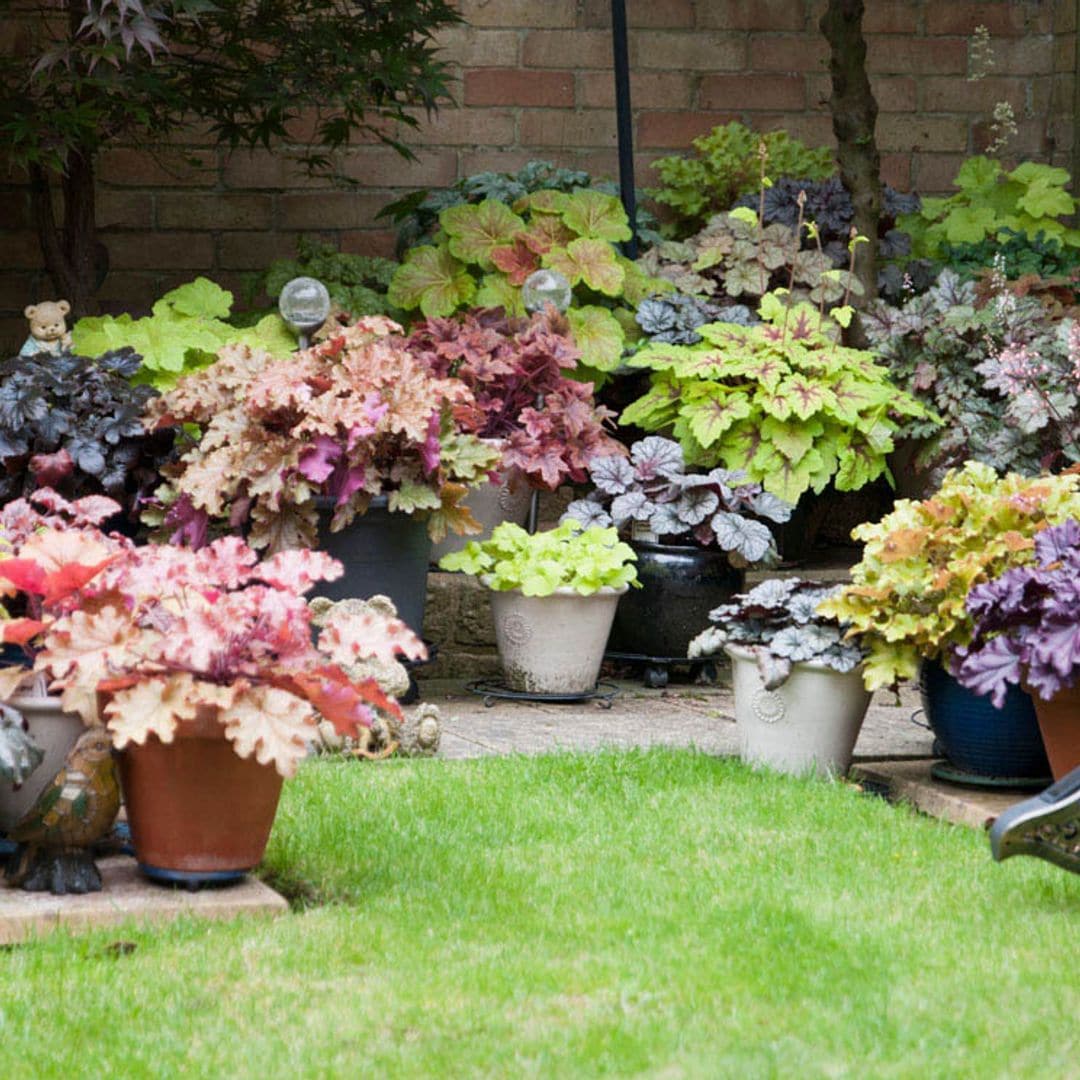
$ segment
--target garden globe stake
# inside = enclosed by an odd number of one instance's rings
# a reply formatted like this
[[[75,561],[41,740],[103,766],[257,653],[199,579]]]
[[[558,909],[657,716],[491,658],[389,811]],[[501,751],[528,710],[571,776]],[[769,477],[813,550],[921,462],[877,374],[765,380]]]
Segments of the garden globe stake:
[[[571,299],[571,287],[568,279],[560,272],[548,269],[542,269],[531,273],[524,283],[522,296],[524,307],[531,313],[542,311],[549,303],[562,314],[568,309]],[[531,494],[526,528],[529,533],[534,534],[537,529],[539,492],[534,488]],[[535,407],[540,411],[544,406],[544,395],[538,394]]]
[[[623,246],[625,256],[636,260],[638,253],[633,155],[632,117],[630,90],[625,0],[612,0],[612,31],[620,189],[621,200],[629,221],[632,236]]]
[[[330,297],[327,289],[319,280],[309,277],[298,277],[287,282],[281,291],[278,302],[279,312],[282,318],[298,337],[298,348],[305,349],[310,345],[310,335],[321,327],[330,314]]]

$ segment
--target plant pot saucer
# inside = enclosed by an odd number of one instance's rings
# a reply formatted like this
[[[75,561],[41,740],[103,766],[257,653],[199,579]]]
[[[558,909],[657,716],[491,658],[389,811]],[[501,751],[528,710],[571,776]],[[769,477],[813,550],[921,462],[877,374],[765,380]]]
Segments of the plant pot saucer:
[[[963,786],[986,789],[1041,790],[1053,783],[1053,777],[999,777],[967,772],[954,766],[945,759],[933,763],[930,770],[932,778]]]
[[[465,689],[469,692],[483,697],[485,707],[492,707],[496,700],[512,700],[532,702],[561,703],[570,703],[593,700],[604,708],[610,708],[614,698],[619,694],[619,689],[614,683],[599,681],[592,690],[584,693],[539,693],[513,690],[502,680],[476,680],[466,684]]]
[[[162,868],[140,862],[138,866],[141,872],[152,880],[165,884],[183,887],[193,892],[204,887],[212,887],[230,885],[244,880],[251,870],[201,871],[185,871]]]

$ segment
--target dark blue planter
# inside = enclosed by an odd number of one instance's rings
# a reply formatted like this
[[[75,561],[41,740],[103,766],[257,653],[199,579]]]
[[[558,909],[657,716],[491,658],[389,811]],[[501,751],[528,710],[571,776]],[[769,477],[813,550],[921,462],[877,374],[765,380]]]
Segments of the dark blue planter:
[[[920,667],[919,686],[926,719],[937,738],[948,764],[956,775],[946,777],[978,785],[981,778],[989,786],[1036,786],[1050,782],[1050,770],[1033,705],[1029,695],[1017,687],[1010,687],[1003,708],[995,708],[989,697],[977,695],[960,684],[937,661],[923,661]]]

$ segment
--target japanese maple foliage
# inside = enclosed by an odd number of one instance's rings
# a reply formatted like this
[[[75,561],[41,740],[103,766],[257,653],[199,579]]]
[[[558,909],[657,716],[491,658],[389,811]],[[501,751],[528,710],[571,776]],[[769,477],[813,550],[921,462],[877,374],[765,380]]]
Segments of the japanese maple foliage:
[[[159,492],[167,512],[158,519],[169,539],[196,547],[206,542],[213,527],[244,528],[251,546],[276,551],[317,545],[317,495],[332,499],[331,531],[343,529],[379,495],[389,496],[389,510],[426,515],[432,539],[480,529],[461,501],[469,485],[483,480],[498,460],[498,452],[475,437],[455,430],[450,410],[471,407],[472,394],[459,378],[433,376],[427,363],[412,355],[396,322],[377,316],[362,319],[330,340],[281,360],[241,346],[226,347],[212,366],[181,379],[173,389],[150,404],[149,425],[194,424],[202,430],[199,441],[163,472],[169,483]]]
[[[264,560],[242,540],[229,536],[196,550],[168,545],[128,548],[79,588],[79,602],[48,627],[34,669],[48,674],[66,709],[80,713],[88,724],[96,721],[100,693],[105,692],[104,718],[116,748],[145,743],[150,734],[171,743],[181,721],[194,719],[200,709],[211,708],[238,756],[273,765],[282,776],[291,776],[306,753],[318,715],[331,722],[342,735],[355,735],[359,726],[370,726],[378,710],[400,718],[399,706],[371,680],[351,681],[341,667],[361,659],[402,655],[415,659],[427,655],[420,639],[399,620],[374,612],[332,615],[313,646],[310,610],[302,596],[315,582],[340,577],[342,565],[323,552],[287,550]]]
[[[430,319],[414,328],[409,347],[439,376],[455,375],[472,390],[472,400],[455,404],[454,417],[462,430],[484,438],[504,440],[503,464],[520,469],[532,486],[553,490],[565,481],[584,482],[590,458],[626,452],[603,428],[616,414],[594,401],[592,384],[569,378],[566,373],[575,369],[580,358],[566,319],[551,308],[530,318],[507,317],[501,309],[477,309],[455,317]]]
[[[989,694],[995,706],[1002,707],[1009,687],[1023,681],[1047,701],[1061,690],[1075,685],[1080,675],[1080,627],[1076,615],[1080,604],[1080,522],[1071,519],[1040,532],[1034,539],[1035,563],[1009,569],[993,580],[976,585],[968,594],[965,608],[975,623],[971,645],[957,650],[953,666],[954,673],[962,684],[978,694]]]

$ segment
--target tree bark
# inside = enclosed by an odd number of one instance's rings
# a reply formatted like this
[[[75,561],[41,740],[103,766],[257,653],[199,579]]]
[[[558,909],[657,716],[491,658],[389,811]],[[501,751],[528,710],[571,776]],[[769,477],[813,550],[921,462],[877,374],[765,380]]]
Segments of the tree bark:
[[[830,46],[830,70],[832,85],[830,104],[833,128],[837,141],[841,180],[851,195],[854,211],[854,227],[868,242],[856,245],[855,274],[865,290],[859,306],[877,295],[878,230],[882,204],[882,187],[880,177],[880,158],[875,139],[875,128],[878,109],[866,70],[866,42],[862,32],[863,0],[829,0],[819,26]]]
[[[35,225],[46,267],[58,292],[56,299],[65,298],[72,305],[72,319],[97,312],[98,306],[94,298],[107,270],[107,251],[98,240],[96,222],[95,178],[92,159],[71,155],[65,172],[60,178],[64,220],[58,226],[53,207],[53,186],[48,172],[39,165],[30,165],[31,197]]]

